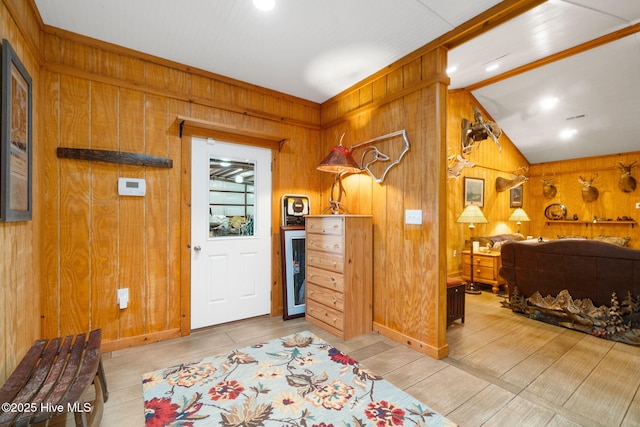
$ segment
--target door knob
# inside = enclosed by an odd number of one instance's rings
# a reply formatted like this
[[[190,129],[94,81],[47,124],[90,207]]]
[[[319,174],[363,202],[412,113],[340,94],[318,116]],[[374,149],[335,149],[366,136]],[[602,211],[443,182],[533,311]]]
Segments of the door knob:
[[[194,246],[194,250],[197,252],[201,251],[201,247],[199,245],[195,245],[197,246]]]

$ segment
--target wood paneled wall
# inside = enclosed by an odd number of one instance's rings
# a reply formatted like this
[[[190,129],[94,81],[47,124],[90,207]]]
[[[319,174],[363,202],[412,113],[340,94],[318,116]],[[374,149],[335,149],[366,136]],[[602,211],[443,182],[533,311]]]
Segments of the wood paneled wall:
[[[507,221],[513,210],[510,206],[510,195],[508,191],[498,193],[495,189],[495,182],[498,177],[510,178],[516,168],[530,165],[509,139],[505,133],[499,139],[501,151],[491,139],[483,140],[473,148],[470,154],[464,156],[474,163],[475,167],[463,169],[462,174],[457,178],[447,179],[447,193],[449,197],[447,205],[447,252],[448,274],[457,276],[462,270],[462,258],[460,253],[464,248],[465,242],[472,236],[467,224],[458,224],[456,220],[464,208],[463,188],[465,176],[484,179],[484,206],[482,210],[488,221],[488,224],[476,224],[474,236],[484,236],[516,232],[517,224]],[[461,150],[461,122],[463,118],[473,121],[473,106],[480,109],[485,120],[493,120],[469,92],[462,90],[449,92],[447,139],[448,155],[459,154]],[[531,215],[532,200],[528,196],[529,181],[523,184],[523,208]],[[521,233],[526,235],[531,233],[530,223],[522,223]]]
[[[40,258],[38,248],[40,237],[40,205],[38,199],[34,196],[32,209],[33,217],[31,221],[6,223],[0,223],[0,246],[2,253],[0,260],[0,383],[2,385],[36,338],[40,337],[40,289],[39,284]],[[18,0],[4,0],[0,8],[0,37],[8,40],[31,76],[33,95],[32,116],[37,117],[38,112],[39,64],[38,57],[39,29],[37,15],[29,2]],[[36,173],[41,164],[39,157],[41,152],[38,136],[38,123],[34,120],[32,141],[33,169],[32,191],[34,195],[43,189]]]
[[[532,165],[530,173],[529,193],[531,212],[527,211],[532,220],[531,225],[531,235],[554,239],[560,236],[585,236],[589,238],[604,236],[630,237],[630,247],[640,250],[640,226],[609,222],[591,223],[587,225],[583,223],[548,223],[543,213],[547,206],[553,203],[565,204],[569,216],[577,215],[579,221],[592,221],[594,216],[616,220],[619,217],[627,216],[638,222],[640,218],[640,212],[634,205],[640,201],[640,184],[633,192],[625,193],[618,186],[621,173],[618,168],[618,161],[627,165],[637,160],[640,162],[640,152],[629,153],[606,156],[583,158],[573,160],[544,163]],[[578,180],[581,176],[587,179],[597,175],[592,184],[599,190],[598,200],[586,203],[582,198],[582,186]],[[544,198],[542,176],[553,177],[555,173],[554,184],[557,189],[556,197],[550,199]],[[640,168],[636,167],[631,171],[636,180],[640,181]]]
[[[439,219],[445,215],[446,203],[444,167],[445,157],[446,106],[448,78],[444,72],[446,65],[446,49],[436,49],[385,70],[337,97],[323,104],[322,114],[324,151],[328,152],[338,141],[342,133],[346,133],[343,145],[350,146],[405,128],[411,147],[400,164],[390,170],[383,184],[378,184],[366,174],[346,177],[344,181],[346,190],[345,202],[351,213],[372,214],[374,225],[374,308],[374,330],[436,358],[447,356],[448,352],[445,336],[445,291],[446,261],[439,250],[445,243],[445,224]],[[420,209],[423,214],[423,225],[404,225],[405,209]],[[386,144],[392,157],[398,155],[402,146],[401,141],[390,141]],[[326,193],[331,183],[331,176],[323,180]]]
[[[182,180],[189,179],[189,171],[181,169],[183,150],[177,115],[243,130],[278,135],[286,140],[282,150],[273,150],[273,220],[272,315],[282,313],[279,243],[280,195],[287,193],[308,193],[315,209],[320,206],[319,178],[314,169],[320,155],[320,105],[186,67],[51,28],[45,28],[43,36],[42,106],[40,119],[42,126],[42,178],[41,204],[43,212],[42,334],[47,337],[76,333],[98,327],[103,328],[103,350],[110,350],[180,335],[181,318],[186,315],[181,310],[181,284],[181,242],[189,242],[181,225],[181,205]],[[132,152],[173,159],[174,168],[166,169],[56,158],[57,147],[89,148]],[[118,197],[117,182],[119,177],[145,178],[147,187],[146,197]],[[116,303],[117,288],[130,288],[129,307],[120,311]]]
[[[630,248],[640,248],[640,227],[626,224],[606,223],[589,224],[579,223],[548,223],[543,211],[549,204],[560,203],[565,205],[570,216],[577,214],[580,221],[591,221],[594,216],[615,219],[624,215],[640,222],[640,210],[635,209],[635,203],[640,201],[640,186],[633,193],[624,193],[617,187],[620,176],[618,162],[628,164],[640,158],[640,152],[612,155],[530,165],[504,133],[499,140],[502,147],[501,153],[491,139],[484,141],[466,157],[477,166],[464,169],[460,177],[447,180],[448,201],[447,206],[447,259],[449,275],[459,275],[463,266],[460,253],[471,234],[467,226],[455,222],[463,208],[463,188],[464,176],[485,179],[485,203],[482,209],[489,223],[476,225],[474,235],[483,236],[516,232],[518,225],[507,220],[513,210],[509,205],[509,191],[498,193],[494,190],[497,176],[509,177],[510,173],[520,166],[528,166],[529,181],[523,184],[523,207],[532,220],[521,224],[521,234],[555,239],[559,236],[585,236],[589,238],[600,236],[630,237]],[[460,123],[462,118],[473,119],[473,106],[481,108],[473,96],[464,90],[449,92],[447,141],[448,155],[460,153]],[[600,195],[597,201],[588,203],[583,200],[581,194],[582,185],[578,182],[580,175],[589,178],[597,174],[594,184],[599,190]],[[555,175],[554,184],[557,188],[557,195],[552,199],[546,199],[543,194],[542,176],[548,177]],[[636,168],[631,172],[640,181],[640,174]],[[483,111],[483,118],[491,120],[487,113]],[[458,256],[453,256],[455,250]]]

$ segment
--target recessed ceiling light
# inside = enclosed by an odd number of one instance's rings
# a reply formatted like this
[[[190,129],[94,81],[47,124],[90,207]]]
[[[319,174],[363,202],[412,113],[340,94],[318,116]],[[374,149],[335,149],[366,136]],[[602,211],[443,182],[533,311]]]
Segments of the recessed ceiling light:
[[[546,97],[540,100],[540,106],[545,110],[549,110],[553,108],[559,101],[558,97],[549,96],[551,97]]]
[[[446,69],[446,74],[449,75],[450,75],[456,72],[458,68],[457,66],[451,66]]]
[[[494,71],[499,68],[499,64],[492,64],[492,65],[487,66],[485,70],[488,72]]]
[[[560,132],[560,138],[565,139],[565,140],[570,139],[576,135],[577,134],[577,130],[572,128],[568,128],[563,130]]]
[[[253,0],[253,3],[256,8],[263,11],[268,11],[272,10],[275,6],[275,0]]]

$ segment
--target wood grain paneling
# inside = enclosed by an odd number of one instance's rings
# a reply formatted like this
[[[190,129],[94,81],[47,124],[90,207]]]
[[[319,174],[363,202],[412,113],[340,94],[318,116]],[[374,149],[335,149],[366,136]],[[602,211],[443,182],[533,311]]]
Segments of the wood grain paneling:
[[[281,194],[310,194],[314,211],[320,207],[319,174],[314,170],[320,154],[320,106],[288,96],[249,87],[211,74],[190,72],[184,66],[153,60],[148,57],[64,32],[45,30],[44,98],[58,101],[48,103],[41,121],[51,136],[44,141],[46,151],[54,155],[58,146],[125,151],[172,159],[175,167],[166,169],[68,159],[47,159],[47,169],[51,176],[45,182],[44,202],[53,210],[52,220],[46,223],[43,249],[52,256],[43,275],[43,311],[46,336],[64,335],[98,327],[103,327],[103,350],[116,349],[188,333],[189,304],[183,300],[189,295],[188,251],[189,227],[190,167],[186,167],[190,150],[185,149],[176,117],[181,116],[212,122],[219,128],[244,129],[245,133],[281,135],[286,141],[281,151],[274,150],[272,228],[279,230]],[[273,231],[272,315],[282,314],[279,234]],[[117,193],[118,177],[144,178],[146,182],[146,197],[120,197]],[[116,291],[120,288],[129,288],[129,306],[123,309],[117,307]],[[234,142],[234,135],[230,130],[228,142]]]
[[[42,159],[43,152],[39,143],[39,125],[37,118],[40,111],[40,87],[46,82],[41,82],[38,56],[39,42],[39,19],[31,3],[15,0],[6,0],[0,6],[0,37],[8,40],[32,78],[32,114],[34,118],[32,126],[33,171],[32,180],[32,191],[34,195],[32,203],[32,220],[18,222],[0,223],[0,246],[2,253],[0,260],[0,384],[4,383],[33,342],[41,335],[40,324],[40,295],[39,276],[42,266],[40,252],[42,209],[38,195],[41,191],[41,169],[46,166]],[[51,105],[47,104],[43,109]]]
[[[447,270],[450,275],[459,275],[462,270],[462,260],[461,253],[467,240],[472,236],[467,225],[455,223],[463,209],[463,195],[464,177],[484,178],[484,206],[482,210],[488,221],[488,224],[476,224],[474,236],[485,236],[516,232],[517,224],[507,221],[514,209],[510,208],[509,191],[496,193],[495,182],[498,177],[510,178],[513,171],[522,166],[530,166],[505,133],[499,139],[501,150],[489,139],[479,142],[466,157],[477,166],[463,169],[461,177],[447,179],[447,192],[448,198],[446,215],[447,231],[446,257],[448,265]],[[473,121],[473,106],[480,108],[484,119],[492,120],[470,93],[462,90],[449,92],[447,131],[447,156],[461,153],[461,122],[463,118]],[[526,181],[523,185],[523,207],[531,217],[533,202],[528,196],[528,189],[532,184]],[[531,223],[522,223],[521,231],[525,236],[532,233]],[[452,256],[455,250],[458,256]]]
[[[117,187],[112,184],[118,180],[118,170],[110,165],[94,161],[91,165],[91,209],[90,214],[91,232],[91,300],[90,304],[92,323],[103,325],[102,336],[104,340],[112,340],[117,338],[117,312],[107,309],[116,299],[116,292],[118,284],[118,257],[113,255],[118,253],[118,241],[112,230],[118,230],[118,206]],[[118,110],[118,88],[101,83],[92,83],[91,88],[91,148],[103,150],[118,150]]]
[[[640,249],[640,227],[610,222],[592,224],[593,217],[615,219],[625,216],[640,222],[640,211],[634,207],[640,199],[640,186],[633,192],[625,193],[618,186],[620,175],[618,161],[627,164],[640,159],[640,152],[584,158],[566,161],[552,162],[533,165],[530,170],[531,175],[529,195],[532,205],[532,214],[528,212],[532,220],[530,224],[532,235],[553,239],[563,236],[585,236],[589,238],[604,236],[630,237],[630,247]],[[569,216],[577,215],[579,223],[547,223],[544,213],[545,208],[552,203],[560,203],[565,205]],[[578,180],[581,176],[587,179],[597,175],[592,184],[599,190],[599,198],[592,202],[585,202],[582,197],[582,186]],[[554,177],[554,185],[557,189],[556,196],[551,199],[544,198],[541,177]],[[636,180],[640,180],[639,168],[633,168],[632,173]]]
[[[446,320],[443,315],[445,291],[446,262],[442,262],[439,247],[445,240],[444,229],[438,218],[445,202],[445,182],[441,173],[445,150],[447,79],[442,72],[446,66],[446,51],[437,49],[389,71],[369,82],[355,87],[323,104],[322,113],[324,154],[337,142],[342,133],[346,132],[343,144],[349,146],[405,128],[411,147],[401,163],[391,170],[382,184],[375,183],[368,175],[350,176],[344,179],[346,195],[343,200],[351,213],[372,214],[374,222],[374,329],[413,348],[437,358],[446,356],[448,349],[445,338]],[[424,221],[422,226],[404,224],[405,209],[422,209]],[[399,155],[401,146],[386,143],[383,149],[393,157]],[[327,179],[324,183],[327,192],[331,182]]]

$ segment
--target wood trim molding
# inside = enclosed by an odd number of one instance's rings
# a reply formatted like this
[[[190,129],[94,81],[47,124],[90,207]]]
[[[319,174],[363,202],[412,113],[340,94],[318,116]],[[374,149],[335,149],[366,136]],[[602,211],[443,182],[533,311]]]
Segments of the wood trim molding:
[[[404,334],[393,329],[376,322],[373,322],[373,331],[402,344],[419,352],[438,360],[448,356],[449,352],[449,347],[447,343],[442,348],[437,348],[429,345],[410,336]]]
[[[177,116],[176,120],[180,127],[180,138],[184,133],[195,134],[200,136],[213,138],[221,140],[266,148],[274,149],[280,151],[286,140],[286,138],[282,136],[266,133],[247,128],[243,128],[182,116]],[[193,130],[186,132],[186,128],[193,128]]]
[[[153,332],[133,337],[125,338],[121,338],[115,341],[104,341],[101,346],[101,351],[105,353],[124,349],[167,340],[179,337],[181,332],[177,329],[169,329],[159,332]]]

